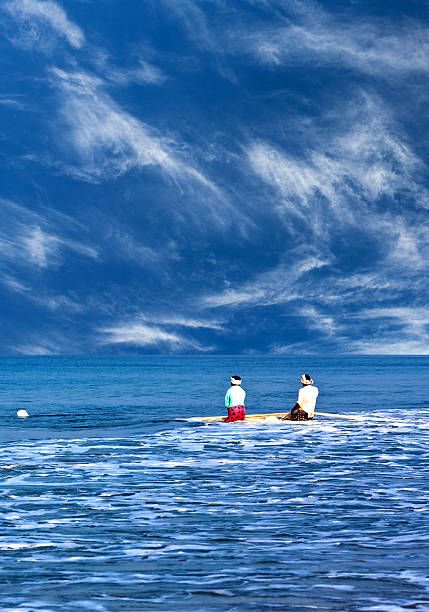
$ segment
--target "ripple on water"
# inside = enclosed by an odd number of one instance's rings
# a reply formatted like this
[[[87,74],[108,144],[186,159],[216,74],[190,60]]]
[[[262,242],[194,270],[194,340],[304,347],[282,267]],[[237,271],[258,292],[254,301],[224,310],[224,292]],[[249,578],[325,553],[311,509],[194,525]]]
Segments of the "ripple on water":
[[[390,424],[333,423],[321,421],[304,428],[281,424],[226,426],[214,423],[200,428],[185,424],[141,437],[101,439],[54,439],[14,443],[0,450],[0,514],[3,524],[0,546],[3,561],[0,576],[4,610],[76,610],[76,606],[90,610],[177,610],[178,605],[187,610],[254,610],[273,609],[382,610],[429,609],[427,561],[428,555],[429,432],[423,424],[411,429],[397,420]]]

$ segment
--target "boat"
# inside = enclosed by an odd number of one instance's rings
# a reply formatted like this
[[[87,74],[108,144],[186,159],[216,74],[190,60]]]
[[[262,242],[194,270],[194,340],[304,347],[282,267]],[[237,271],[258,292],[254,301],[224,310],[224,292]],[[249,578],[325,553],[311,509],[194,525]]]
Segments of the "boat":
[[[258,422],[273,423],[277,422],[280,423],[284,421],[284,416],[286,420],[290,420],[290,412],[277,412],[275,413],[246,414],[245,422]],[[336,418],[360,421],[374,420],[367,417],[355,415],[347,415],[331,413],[315,412],[315,417],[319,416],[331,418]],[[226,415],[220,416],[199,416],[188,418],[187,421],[196,422],[220,422],[225,421]],[[307,423],[310,421],[292,421],[295,423]],[[233,421],[236,422],[244,422],[242,421]]]

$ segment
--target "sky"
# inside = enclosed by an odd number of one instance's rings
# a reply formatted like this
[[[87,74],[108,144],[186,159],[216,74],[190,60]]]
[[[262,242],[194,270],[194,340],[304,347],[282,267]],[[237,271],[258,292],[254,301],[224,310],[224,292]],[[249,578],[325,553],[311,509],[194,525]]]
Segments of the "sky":
[[[2,0],[0,7],[0,353],[7,355],[91,354],[428,354],[429,182],[429,3],[425,0]]]

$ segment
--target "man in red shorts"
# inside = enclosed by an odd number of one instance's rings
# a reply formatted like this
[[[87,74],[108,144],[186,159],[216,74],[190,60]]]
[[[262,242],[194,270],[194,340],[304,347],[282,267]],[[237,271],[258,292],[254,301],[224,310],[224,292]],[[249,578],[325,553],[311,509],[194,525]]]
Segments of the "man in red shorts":
[[[231,376],[231,385],[226,394],[225,399],[225,406],[228,410],[228,417],[223,422],[245,421],[245,410],[244,403],[246,392],[241,387],[242,378],[238,376]]]

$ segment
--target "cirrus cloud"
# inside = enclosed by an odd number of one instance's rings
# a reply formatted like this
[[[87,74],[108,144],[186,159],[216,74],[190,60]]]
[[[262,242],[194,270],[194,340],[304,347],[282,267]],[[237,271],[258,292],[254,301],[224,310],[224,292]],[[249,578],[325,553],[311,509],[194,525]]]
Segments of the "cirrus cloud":
[[[64,37],[73,48],[78,49],[84,45],[85,41],[85,37],[82,31],[78,26],[68,19],[66,13],[60,5],[52,0],[7,0],[4,7],[17,21],[19,25],[25,25],[25,28],[21,29],[17,39],[17,43],[44,45],[43,34],[41,28],[45,23],[50,28],[51,32],[59,36]]]
[[[149,346],[161,348],[165,346],[168,351],[175,352],[182,352],[187,350],[200,352],[211,351],[212,347],[203,346],[197,341],[174,332],[168,331],[158,326],[138,322],[136,323],[126,323],[111,327],[107,327],[99,329],[100,335],[99,340],[101,344],[118,345],[129,345],[137,347],[145,347]]]

